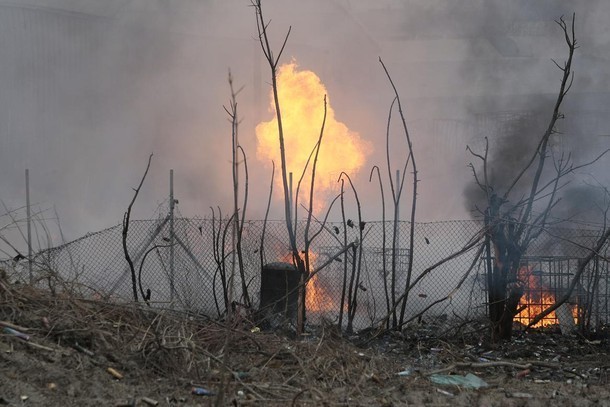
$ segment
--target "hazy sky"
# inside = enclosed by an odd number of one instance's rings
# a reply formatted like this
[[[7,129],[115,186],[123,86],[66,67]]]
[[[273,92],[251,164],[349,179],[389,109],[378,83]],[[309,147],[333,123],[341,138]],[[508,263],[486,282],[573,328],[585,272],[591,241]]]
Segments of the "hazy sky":
[[[0,198],[13,208],[25,203],[24,170],[30,168],[32,201],[44,208],[56,206],[69,239],[119,223],[146,165],[148,154],[154,153],[151,171],[136,205],[134,217],[149,218],[168,195],[170,168],[175,169],[175,193],[184,216],[207,215],[211,205],[231,210],[230,125],[222,106],[229,103],[227,72],[230,67],[237,85],[244,87],[238,98],[241,119],[240,140],[250,160],[250,218],[259,219],[263,216],[270,173],[269,163],[257,161],[254,128],[261,121],[270,121],[269,100],[270,75],[257,41],[254,11],[247,0],[0,0]],[[473,180],[467,165],[471,158],[465,150],[467,144],[481,147],[483,136],[495,137],[499,112],[535,111],[548,116],[561,74],[550,60],[564,61],[566,53],[562,35],[553,20],[576,11],[576,31],[580,46],[575,59],[575,84],[565,109],[571,124],[564,145],[590,146],[593,152],[610,143],[608,123],[610,32],[610,2],[603,0],[575,1],[426,0],[382,1],[344,0],[263,0],[263,5],[274,47],[278,48],[289,26],[293,27],[282,61],[296,60],[300,68],[314,71],[326,87],[336,118],[369,143],[371,150],[363,172],[353,175],[362,197],[365,217],[380,220],[377,184],[367,182],[372,165],[385,166],[385,133],[388,111],[393,95],[377,58],[382,57],[401,93],[416,152],[420,181],[420,221],[462,219],[470,216],[463,192]],[[394,131],[391,157],[399,164],[405,157],[403,135]],[[605,160],[595,170],[603,181],[609,161]],[[281,203],[274,200],[273,218],[281,218]],[[541,133],[535,126],[523,130],[535,137]],[[569,141],[570,133],[582,138]]]

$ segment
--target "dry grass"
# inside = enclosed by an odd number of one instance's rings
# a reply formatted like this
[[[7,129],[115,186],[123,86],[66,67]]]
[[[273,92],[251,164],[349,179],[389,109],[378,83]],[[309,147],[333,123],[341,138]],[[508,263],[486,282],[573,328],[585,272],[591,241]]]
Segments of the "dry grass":
[[[486,347],[480,330],[450,329],[451,335],[442,339],[431,334],[429,325],[372,339],[361,334],[347,340],[332,326],[323,326],[298,340],[277,332],[262,332],[239,311],[230,324],[180,312],[151,308],[143,304],[103,302],[82,298],[65,288],[52,292],[26,285],[12,285],[0,276],[0,326],[9,326],[30,336],[27,342],[6,331],[0,334],[0,377],[10,379],[0,384],[0,399],[18,388],[55,405],[113,405],[110,401],[133,396],[151,396],[165,402],[159,405],[236,405],[319,406],[388,405],[509,405],[517,399],[510,395],[526,392],[545,405],[550,394],[568,404],[581,400],[601,400],[610,396],[606,388],[609,366],[606,341],[590,342],[578,337],[535,335],[500,346]],[[491,384],[488,388],[476,391],[457,388],[438,388],[427,379],[434,371],[448,373],[474,373]],[[215,394],[210,397],[190,395],[193,386],[206,388]],[[52,379],[64,393],[46,388]],[[410,367],[413,372],[405,377],[396,374]],[[121,381],[107,369],[112,368],[122,376]],[[70,390],[74,383],[80,383],[82,389]],[[143,397],[133,403],[144,406]],[[18,399],[19,393],[15,390],[12,397]],[[366,346],[357,347],[355,341]]]
[[[103,356],[110,366],[127,375],[136,373],[140,377],[162,377],[176,383],[200,386],[220,394],[225,402],[243,405],[275,403],[285,405],[349,405],[351,400],[375,400],[376,405],[383,397],[383,384],[392,378],[399,367],[395,361],[358,348],[339,337],[333,327],[320,328],[318,333],[296,340],[271,332],[262,332],[249,321],[238,315],[231,324],[174,311],[150,308],[143,304],[109,303],[80,298],[66,293],[55,294],[25,285],[11,285],[0,279],[0,320],[14,325],[32,338],[27,343],[49,349],[72,348],[93,359],[99,355]]]

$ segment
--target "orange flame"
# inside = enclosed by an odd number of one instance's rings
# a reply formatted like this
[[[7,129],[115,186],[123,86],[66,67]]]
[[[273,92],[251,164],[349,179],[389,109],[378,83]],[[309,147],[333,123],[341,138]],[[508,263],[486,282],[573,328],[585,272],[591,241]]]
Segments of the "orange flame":
[[[324,312],[338,310],[338,305],[335,304],[335,301],[329,293],[323,282],[319,277],[319,274],[314,274],[309,280],[306,285],[306,292],[305,305],[308,312]],[[317,253],[310,252],[309,257],[310,261],[310,272],[313,267],[311,266],[315,261],[317,257]],[[292,263],[292,254],[288,254],[283,257],[281,261]]]
[[[519,269],[518,278],[525,285],[525,291],[519,302],[519,308],[524,308],[521,312],[515,316],[515,320],[527,325],[538,315],[551,306],[555,304],[556,300],[555,295],[543,283],[540,277],[533,274],[533,267],[524,266]],[[559,322],[555,310],[533,326],[534,328],[555,325]],[[576,322],[579,313],[575,305],[571,311]]]
[[[314,72],[306,70],[298,70],[294,59],[291,63],[280,66],[277,76],[278,94],[281,109],[284,134],[287,171],[294,174],[294,190],[302,173],[308,158],[319,137],[324,115],[324,96],[328,94],[325,86]],[[344,171],[352,176],[365,164],[366,155],[370,149],[369,144],[360,138],[359,134],[351,130],[344,124],[338,121],[327,97],[327,115],[322,143],[317,163],[314,196],[319,200],[324,201],[336,187],[339,174]],[[280,160],[277,119],[275,116],[271,121],[259,123],[255,129],[258,142],[257,157],[266,162],[273,160],[278,164]],[[309,196],[310,180],[304,179],[300,190],[307,201]],[[276,113],[272,93],[270,112]],[[308,168],[310,174],[313,158]],[[323,205],[317,205],[316,210],[320,210]],[[281,177],[276,178],[281,185]]]
[[[311,312],[319,312],[338,311],[338,306],[335,302],[319,279],[319,274],[315,274],[309,281],[306,287],[306,309]]]

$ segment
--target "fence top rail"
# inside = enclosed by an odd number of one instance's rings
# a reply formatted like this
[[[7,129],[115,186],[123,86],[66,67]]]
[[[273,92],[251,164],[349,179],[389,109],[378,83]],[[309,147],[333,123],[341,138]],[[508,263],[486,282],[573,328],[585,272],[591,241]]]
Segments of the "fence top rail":
[[[559,234],[568,235],[572,238],[585,239],[589,240],[596,239],[599,235],[600,229],[569,227],[553,227],[548,229],[552,238],[554,234]],[[35,256],[48,255],[51,253],[56,252],[88,239],[122,227],[120,223],[95,232],[90,232],[78,238],[60,245],[42,250],[35,254]],[[415,222],[416,226],[424,228],[433,227],[437,226],[441,227],[449,225],[470,225],[479,227],[483,227],[483,221],[479,219],[465,219],[463,220],[448,220],[429,222]],[[223,221],[228,221],[228,216],[221,219],[212,219],[212,217],[196,217],[178,217],[174,219],[174,223],[186,222],[203,223]],[[131,221],[132,224],[141,223],[151,223],[163,221],[162,217],[151,219],[136,219]],[[264,220],[246,220],[244,224],[252,226],[261,225],[265,222]],[[378,225],[384,223],[380,220],[368,220],[365,224],[374,225]],[[274,220],[266,220],[267,224],[284,224],[284,220]],[[338,221],[326,222],[326,225],[333,226],[343,222]],[[409,221],[404,220],[397,222],[402,225],[410,225]],[[395,222],[388,219],[385,223],[390,225]],[[306,220],[299,220],[300,223]],[[11,260],[8,258],[1,260]]]

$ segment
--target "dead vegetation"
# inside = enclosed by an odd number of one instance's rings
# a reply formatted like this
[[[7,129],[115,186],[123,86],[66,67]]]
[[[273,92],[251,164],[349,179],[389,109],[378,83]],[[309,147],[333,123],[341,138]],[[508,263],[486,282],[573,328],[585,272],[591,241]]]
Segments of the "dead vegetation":
[[[591,402],[607,400],[608,392],[605,388],[610,367],[606,340],[587,341],[583,338],[530,333],[525,337],[500,346],[488,342],[484,321],[471,321],[457,327],[444,321],[430,321],[408,326],[401,332],[389,331],[386,336],[371,338],[365,331],[347,338],[342,338],[333,326],[310,327],[306,335],[297,340],[278,332],[264,332],[236,312],[232,325],[199,316],[148,307],[141,303],[118,304],[79,298],[65,291],[57,295],[28,285],[12,285],[8,277],[0,280],[0,377],[0,402],[11,406],[27,402],[33,405],[170,405],[212,405],[223,399],[222,405],[437,405],[487,405],[501,402],[508,406],[524,397],[542,402],[551,399],[570,403],[577,398]],[[431,377],[440,373],[474,374],[489,385],[478,390],[434,384]],[[206,389],[207,395],[192,395],[193,388]],[[225,372],[231,374],[222,386]]]

